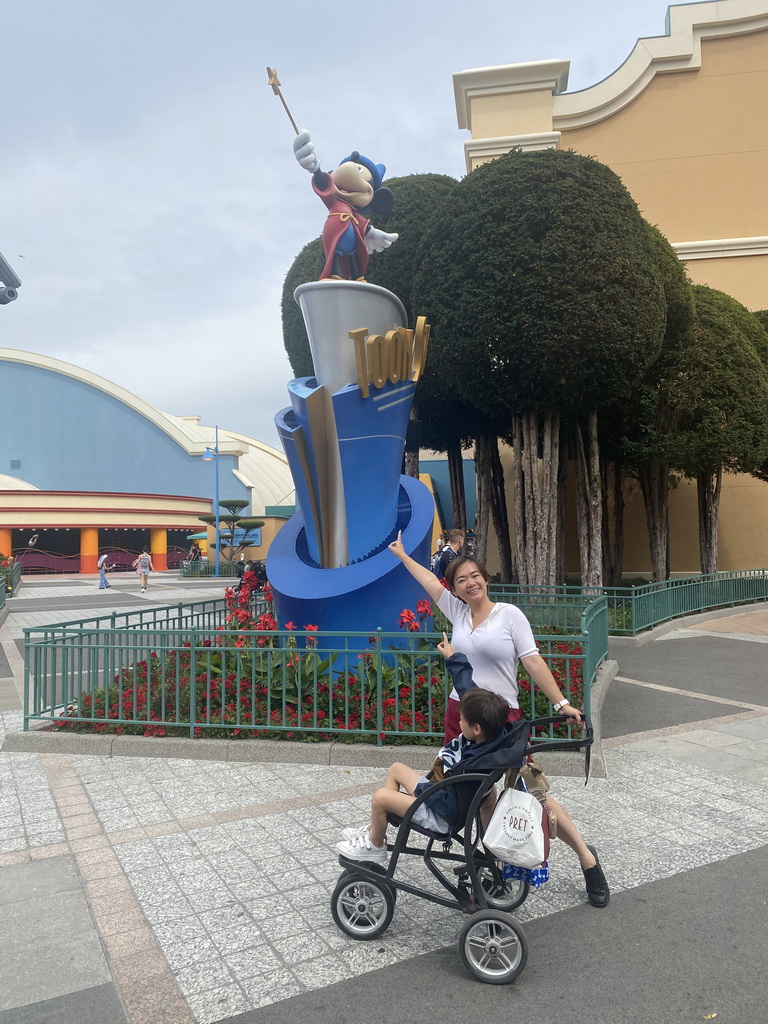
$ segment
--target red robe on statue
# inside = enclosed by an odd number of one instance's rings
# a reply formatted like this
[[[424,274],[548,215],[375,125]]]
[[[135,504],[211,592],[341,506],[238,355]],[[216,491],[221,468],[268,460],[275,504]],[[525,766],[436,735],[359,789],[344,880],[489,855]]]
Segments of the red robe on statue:
[[[321,175],[313,174],[312,185],[314,190],[330,211],[322,231],[322,240],[326,261],[319,279],[327,278],[333,274],[333,259],[338,249],[341,237],[351,224],[355,237],[355,248],[358,276],[364,276],[368,262],[368,253],[365,247],[364,238],[370,222],[368,218],[364,217],[356,208],[333,194],[334,183],[330,175],[322,173],[322,177],[325,181],[325,187],[319,187],[317,180]],[[339,252],[344,257],[348,254]]]

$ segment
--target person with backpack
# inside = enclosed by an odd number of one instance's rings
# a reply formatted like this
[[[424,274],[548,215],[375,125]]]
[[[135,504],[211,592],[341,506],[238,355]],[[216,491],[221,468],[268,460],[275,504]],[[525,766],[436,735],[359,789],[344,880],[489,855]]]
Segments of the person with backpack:
[[[462,531],[457,529],[452,529],[447,532],[446,537],[446,542],[441,551],[440,556],[437,561],[432,570],[439,580],[445,579],[448,565],[460,554],[464,543],[464,535]]]

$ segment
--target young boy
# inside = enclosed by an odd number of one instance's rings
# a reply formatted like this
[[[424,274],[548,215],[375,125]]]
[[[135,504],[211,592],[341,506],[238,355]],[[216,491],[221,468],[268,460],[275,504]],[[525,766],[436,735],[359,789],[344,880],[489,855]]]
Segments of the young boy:
[[[463,655],[457,655],[450,666],[456,688],[461,695],[459,711],[461,734],[441,749],[438,755],[445,777],[455,773],[459,767],[505,743],[504,734],[515,727],[507,721],[509,709],[507,703],[501,696],[488,690],[477,688],[472,679],[471,670]],[[403,816],[418,796],[434,783],[403,763],[395,763],[389,768],[384,786],[374,793],[371,803],[371,823],[358,829],[350,828],[343,830],[343,839],[335,848],[347,859],[383,863],[387,858],[386,837],[388,812]],[[426,799],[413,816],[413,823],[438,833],[448,834],[460,811],[460,795],[456,786],[442,788]],[[453,657],[453,651],[444,633],[444,640],[436,647],[446,659]],[[494,793],[489,795],[481,810],[484,819],[489,818],[495,801]]]

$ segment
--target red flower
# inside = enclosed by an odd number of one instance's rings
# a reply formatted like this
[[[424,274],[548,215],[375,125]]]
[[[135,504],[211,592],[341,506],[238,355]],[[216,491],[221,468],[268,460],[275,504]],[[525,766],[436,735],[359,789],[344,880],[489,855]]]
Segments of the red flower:
[[[416,608],[418,615],[426,617],[431,616],[432,612],[432,606],[430,601],[426,600],[421,600],[417,602]]]
[[[270,631],[277,630],[278,626],[277,622],[270,613],[266,612],[261,615],[256,621],[255,625],[255,629],[260,630],[268,630]]]
[[[297,628],[295,624],[291,621],[290,620],[286,622],[285,621],[284,628],[286,630],[293,631]]]
[[[419,628],[418,623],[412,610],[406,608],[400,613],[399,620],[399,628],[402,629],[407,628],[409,630],[414,623],[417,629]]]

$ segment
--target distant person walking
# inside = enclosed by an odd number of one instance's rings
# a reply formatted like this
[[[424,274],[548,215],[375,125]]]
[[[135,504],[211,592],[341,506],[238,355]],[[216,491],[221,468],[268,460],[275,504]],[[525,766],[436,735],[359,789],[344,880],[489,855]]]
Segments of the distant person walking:
[[[98,589],[109,589],[111,586],[107,580],[106,573],[108,568],[107,563],[109,557],[107,553],[103,553],[99,558],[97,563],[100,579]]]
[[[141,593],[145,592],[148,584],[148,574],[154,570],[151,558],[148,550],[145,546],[141,553],[133,563],[133,567],[136,569],[137,573],[140,577],[141,583]]]

